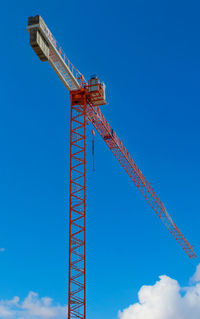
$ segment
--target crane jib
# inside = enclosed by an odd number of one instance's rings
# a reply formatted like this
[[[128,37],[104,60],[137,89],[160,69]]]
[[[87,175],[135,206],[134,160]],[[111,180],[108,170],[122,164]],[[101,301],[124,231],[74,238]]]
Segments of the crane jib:
[[[101,111],[99,107],[95,107],[88,103],[87,114],[91,121],[91,122],[105,142],[127,173],[150,205],[156,213],[163,223],[179,244],[188,256],[190,258],[195,258],[197,257],[192,247],[187,240],[180,231],[173,221],[171,217],[167,212],[162,202],[158,197],[153,189],[135,163],[121,141],[119,139],[117,135],[112,129],[104,116]]]

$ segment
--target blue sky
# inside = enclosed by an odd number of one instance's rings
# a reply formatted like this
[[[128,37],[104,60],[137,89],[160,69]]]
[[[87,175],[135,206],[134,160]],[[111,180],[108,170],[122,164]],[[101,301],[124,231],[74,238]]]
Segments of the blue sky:
[[[26,27],[28,16],[40,14],[62,46],[67,56],[86,78],[95,73],[106,83],[109,104],[102,107],[102,111],[164,203],[168,211],[198,254],[200,246],[199,230],[200,226],[199,203],[200,156],[199,143],[200,96],[199,89],[200,53],[199,35],[200,27],[199,16],[200,4],[196,1],[104,1],[29,1],[2,2],[1,29],[1,110],[0,123],[1,165],[0,202],[0,247],[5,248],[0,254],[1,273],[0,278],[0,299],[25,298],[31,290],[42,296],[48,296],[63,306],[67,301],[69,151],[69,94],[47,62],[41,63],[29,45],[29,39]],[[92,170],[91,127],[88,127],[88,213],[87,225],[88,317],[116,319],[118,311],[137,301],[137,292],[143,284],[153,284],[159,275],[165,274],[176,279],[183,285],[188,284],[188,279],[194,272],[198,260],[190,261],[164,227],[98,135],[95,137],[95,174]]]

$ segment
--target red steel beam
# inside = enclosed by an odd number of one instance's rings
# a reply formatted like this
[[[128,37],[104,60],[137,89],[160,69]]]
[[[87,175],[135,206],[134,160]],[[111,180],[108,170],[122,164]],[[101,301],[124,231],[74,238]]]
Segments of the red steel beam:
[[[69,221],[69,264],[68,309],[68,319],[78,318],[81,319],[86,319],[86,102],[86,94],[84,90],[75,91],[71,91],[71,109],[70,132],[70,198]]]
[[[170,216],[167,212],[162,202],[156,194],[152,187],[140,170],[124,146],[105,118],[101,111],[99,107],[92,105],[88,99],[87,110],[87,115],[88,119],[93,125],[122,166],[150,205],[166,227],[182,248],[188,256],[190,258],[195,258],[197,257],[192,247],[175,224]]]

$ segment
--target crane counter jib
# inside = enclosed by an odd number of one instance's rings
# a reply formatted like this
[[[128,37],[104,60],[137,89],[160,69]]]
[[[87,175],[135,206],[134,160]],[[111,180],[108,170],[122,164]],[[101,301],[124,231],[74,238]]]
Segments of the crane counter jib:
[[[65,86],[69,91],[80,89],[82,83],[87,84],[83,76],[73,65],[66,56],[56,40],[47,26],[41,16],[37,15],[37,16],[28,18],[28,23],[27,30],[30,35],[30,43],[33,49],[38,56],[42,62],[49,61],[55,71]]]

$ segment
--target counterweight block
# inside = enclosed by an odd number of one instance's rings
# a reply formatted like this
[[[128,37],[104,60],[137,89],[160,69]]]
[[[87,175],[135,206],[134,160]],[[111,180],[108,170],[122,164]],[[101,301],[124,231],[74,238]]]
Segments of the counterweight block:
[[[48,61],[49,57],[49,44],[41,33],[40,30],[41,25],[45,25],[45,24],[42,18],[38,15],[37,16],[28,18],[28,31],[30,35],[30,44],[33,49],[42,62],[47,61]]]
[[[31,29],[30,32],[30,44],[33,49],[42,62],[47,61],[48,61],[49,57],[49,47],[46,41],[40,33],[39,30],[35,29]]]

